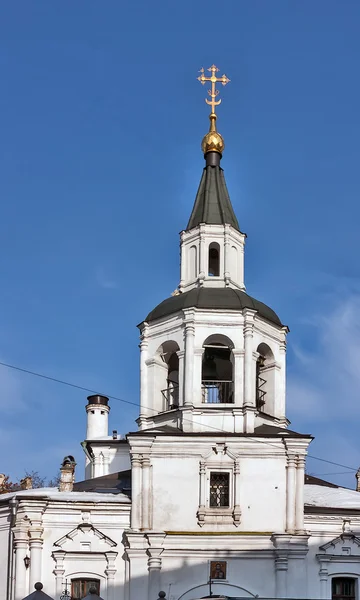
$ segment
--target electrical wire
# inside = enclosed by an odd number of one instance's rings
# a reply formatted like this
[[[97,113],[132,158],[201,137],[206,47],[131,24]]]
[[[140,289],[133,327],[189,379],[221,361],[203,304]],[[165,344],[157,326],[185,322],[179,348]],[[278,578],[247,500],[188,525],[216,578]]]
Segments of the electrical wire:
[[[30,375],[34,376],[63,385],[93,394],[99,394],[99,392],[95,390],[63,380],[14,365],[0,361],[0,366],[8,368]],[[328,464],[348,469],[350,471],[357,472],[358,468],[356,468],[341,464],[308,454],[307,457]],[[140,408],[140,404],[131,401],[125,400],[116,396],[108,394],[101,394],[113,400]],[[277,448],[278,446],[269,442],[248,436],[247,439],[248,439],[257,443],[262,443]],[[207,428],[222,433],[228,433],[227,431],[207,424]],[[203,426],[203,423],[196,423],[195,421],[191,421],[192,422]],[[154,408],[150,410],[157,412]],[[190,421],[191,420],[185,418],[184,420]],[[342,473],[333,473],[336,474],[344,474]]]

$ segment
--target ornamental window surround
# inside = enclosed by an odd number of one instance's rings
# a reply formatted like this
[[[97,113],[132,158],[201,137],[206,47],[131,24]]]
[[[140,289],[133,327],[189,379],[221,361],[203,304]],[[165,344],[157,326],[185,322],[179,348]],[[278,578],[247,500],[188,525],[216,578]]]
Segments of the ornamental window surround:
[[[199,527],[201,527],[206,523],[234,524],[237,527],[240,523],[241,512],[240,509],[240,472],[239,457],[231,452],[224,443],[217,443],[212,448],[210,452],[200,461],[199,478],[199,505],[197,515]]]

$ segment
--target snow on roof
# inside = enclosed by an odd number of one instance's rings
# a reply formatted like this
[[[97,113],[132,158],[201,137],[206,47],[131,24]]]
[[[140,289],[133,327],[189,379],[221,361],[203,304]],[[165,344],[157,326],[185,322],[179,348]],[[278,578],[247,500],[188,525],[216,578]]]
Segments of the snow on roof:
[[[305,506],[328,507],[332,508],[355,509],[360,510],[360,493],[355,491],[340,487],[336,488],[308,484],[304,486],[304,500]]]
[[[130,499],[125,495],[121,493],[108,493],[86,492],[61,492],[56,488],[36,488],[38,489],[18,490],[18,491],[0,495],[0,502],[5,501],[18,496],[21,497],[40,497],[58,501],[86,502],[105,503],[116,503],[127,504],[131,503]]]

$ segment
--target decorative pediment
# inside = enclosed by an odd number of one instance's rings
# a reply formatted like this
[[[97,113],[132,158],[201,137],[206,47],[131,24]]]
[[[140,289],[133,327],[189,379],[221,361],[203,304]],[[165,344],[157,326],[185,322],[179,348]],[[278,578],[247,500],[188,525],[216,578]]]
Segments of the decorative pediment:
[[[226,443],[215,443],[207,453],[207,454],[203,455],[203,459],[207,462],[223,462],[224,460],[230,463],[234,463],[238,458],[228,447]]]
[[[110,547],[114,547],[118,544],[92,525],[88,523],[82,523],[58,540],[56,541],[54,545],[63,549],[68,552],[106,552]]]
[[[348,532],[350,533],[344,533],[339,536],[333,540],[321,546],[320,549],[323,552],[328,555],[344,556],[351,555],[356,555],[360,556],[360,537],[357,537],[354,533]]]

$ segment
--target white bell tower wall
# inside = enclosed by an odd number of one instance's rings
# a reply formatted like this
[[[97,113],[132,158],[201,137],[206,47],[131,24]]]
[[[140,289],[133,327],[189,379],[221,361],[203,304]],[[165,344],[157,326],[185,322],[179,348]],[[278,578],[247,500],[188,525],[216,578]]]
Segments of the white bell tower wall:
[[[275,325],[265,320],[254,310],[246,308],[237,311],[194,308],[183,308],[177,313],[149,323],[143,323],[141,327],[141,384],[139,425],[142,430],[167,424],[188,431],[207,431],[212,428],[233,432],[243,432],[252,433],[256,427],[262,424],[271,424],[285,428],[288,423],[285,414],[285,360],[287,328]]]
[[[181,276],[179,289],[183,292],[199,286],[224,287],[230,287],[245,290],[244,277],[244,256],[245,234],[241,233],[228,224],[220,225],[201,224],[190,230],[181,232]]]

